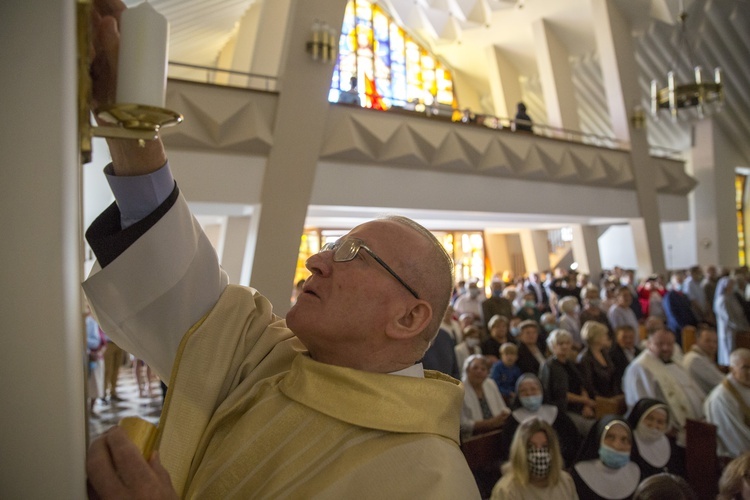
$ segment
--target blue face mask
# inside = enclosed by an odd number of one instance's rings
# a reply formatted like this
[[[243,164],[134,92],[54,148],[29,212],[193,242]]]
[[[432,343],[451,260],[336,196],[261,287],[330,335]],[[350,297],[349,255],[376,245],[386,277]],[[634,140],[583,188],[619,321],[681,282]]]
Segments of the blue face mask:
[[[510,330],[511,334],[515,337],[520,333],[520,328],[518,327],[511,327]]]
[[[630,460],[630,453],[620,452],[606,445],[602,444],[599,449],[599,455],[600,459],[604,465],[610,468],[617,469],[624,467]]]
[[[536,395],[530,396],[520,397],[520,401],[523,407],[531,411],[537,411],[540,407],[542,403],[543,399],[543,395]]]
[[[545,331],[549,333],[558,327],[555,324],[545,323],[544,326]]]

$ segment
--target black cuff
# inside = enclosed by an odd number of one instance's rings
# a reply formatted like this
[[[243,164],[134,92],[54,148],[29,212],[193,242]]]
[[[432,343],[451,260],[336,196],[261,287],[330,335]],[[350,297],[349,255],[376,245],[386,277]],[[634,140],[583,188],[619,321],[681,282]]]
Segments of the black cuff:
[[[104,268],[112,262],[153,226],[172,208],[179,196],[179,190],[176,184],[173,190],[167,199],[155,210],[143,219],[125,229],[121,228],[120,212],[116,203],[112,203],[105,211],[101,213],[88,229],[85,236],[95,255],[101,267]]]

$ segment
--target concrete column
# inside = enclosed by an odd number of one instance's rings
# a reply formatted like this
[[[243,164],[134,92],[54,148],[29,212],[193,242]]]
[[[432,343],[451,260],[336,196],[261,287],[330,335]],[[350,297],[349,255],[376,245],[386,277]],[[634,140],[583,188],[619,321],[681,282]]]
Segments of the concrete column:
[[[592,281],[596,280],[600,274],[602,269],[600,253],[599,254],[598,238],[599,234],[598,229],[594,226],[572,225],[573,234],[572,247],[573,257],[578,264],[578,272],[586,274],[594,278]]]
[[[633,109],[641,100],[641,90],[638,84],[638,68],[635,58],[635,51],[630,28],[625,18],[617,9],[613,0],[592,0],[593,23],[605,86],[610,116],[617,139],[625,143],[630,143],[631,153],[631,160],[641,220],[630,224],[633,230],[640,275],[647,275],[654,272],[661,273],[665,271],[664,255],[660,225],[660,219],[655,186],[655,174],[656,169],[651,160],[645,128],[639,129],[632,127],[629,117]]]
[[[5,106],[0,136],[0,149],[3,155],[3,177],[0,207],[5,215],[0,225],[3,236],[0,249],[3,261],[0,276],[5,298],[0,303],[0,316],[3,322],[0,354],[0,398],[5,404],[0,432],[0,448],[3,457],[0,472],[0,498],[86,498],[85,457],[84,349],[80,283],[82,271],[80,186],[81,174],[76,148],[76,101],[75,2],[64,0],[33,0],[0,3],[0,30],[4,34],[0,52],[3,70],[0,79]]]
[[[692,197],[696,230],[698,264],[714,264],[730,268],[738,266],[738,237],[736,228],[735,181],[735,165],[724,154],[732,148],[722,147],[723,136],[712,118],[706,118],[694,124],[693,134],[694,144],[691,150],[691,162],[694,177],[699,181]]]
[[[280,76],[282,84],[275,119],[273,145],[268,157],[261,193],[261,209],[253,213],[258,225],[250,238],[254,251],[249,284],[264,293],[276,307],[275,313],[284,315],[288,309],[300,242],[324,131],[324,124],[329,106],[327,99],[334,64],[312,60],[304,49],[315,19],[327,22],[330,26],[341,26],[347,0],[293,0],[289,10],[290,16],[283,39],[286,43]]]
[[[237,284],[241,284],[241,278],[243,265],[247,251],[251,217],[249,216],[229,216],[227,220],[222,257],[221,261],[223,267],[229,276],[230,283]]]
[[[275,0],[271,2],[252,3],[240,21],[240,26],[232,46],[232,61],[231,66],[233,70],[262,75],[270,75],[275,76],[279,73],[284,43],[287,23],[289,19],[291,6],[291,0]],[[245,85],[249,84],[247,77],[232,75],[228,80],[234,85]],[[304,33],[309,33],[311,26],[307,26]]]
[[[547,114],[548,125],[556,127],[574,130],[581,130],[577,111],[575,91],[573,84],[568,51],[564,45],[555,34],[548,22],[544,19],[539,19],[533,23],[533,30],[537,63],[539,71]]]
[[[527,273],[540,272],[550,269],[549,250],[547,231],[535,230],[524,230],[519,233]]]
[[[490,46],[487,50],[488,72],[488,76],[491,93],[493,99],[494,111],[495,116],[502,118],[514,118],[516,111],[516,104],[522,100],[522,92],[519,80],[519,72],[505,57],[500,49],[494,46]]]

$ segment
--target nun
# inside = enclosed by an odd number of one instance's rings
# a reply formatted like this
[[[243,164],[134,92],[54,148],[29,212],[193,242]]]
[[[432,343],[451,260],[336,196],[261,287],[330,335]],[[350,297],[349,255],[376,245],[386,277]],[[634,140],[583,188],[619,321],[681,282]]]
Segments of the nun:
[[[631,460],[637,464],[640,469],[642,478],[646,478],[664,472],[680,475],[684,472],[682,465],[681,453],[676,448],[673,442],[665,435],[670,426],[670,414],[667,405],[663,402],[655,399],[643,398],[636,403],[626,419],[633,432],[633,444],[631,454]]]
[[[592,500],[597,499],[616,500],[631,499],[640,481],[641,474],[638,466],[630,458],[632,447],[632,433],[627,421],[616,415],[607,415],[598,421],[591,429],[580,451],[578,460],[573,469],[572,474],[578,495],[581,500]]]

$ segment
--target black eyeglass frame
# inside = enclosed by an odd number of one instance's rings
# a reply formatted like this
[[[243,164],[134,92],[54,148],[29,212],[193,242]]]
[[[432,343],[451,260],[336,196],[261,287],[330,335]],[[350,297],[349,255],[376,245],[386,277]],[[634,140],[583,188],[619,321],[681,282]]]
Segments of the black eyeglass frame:
[[[358,254],[361,249],[365,250],[368,254],[390,274],[416,298],[419,299],[419,296],[414,289],[407,284],[396,272],[379,257],[359,238],[349,237],[340,239],[333,243],[327,243],[321,248],[320,252],[333,251],[333,258],[334,262],[348,262],[354,259]],[[343,254],[339,255],[339,249],[344,248],[343,244],[348,242],[352,242],[352,247],[347,254]]]

